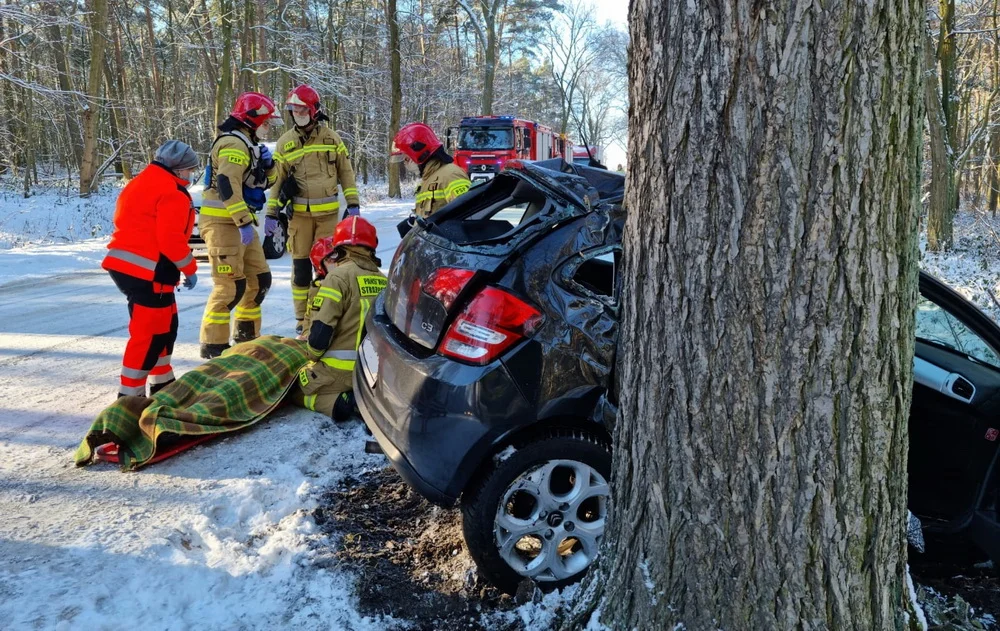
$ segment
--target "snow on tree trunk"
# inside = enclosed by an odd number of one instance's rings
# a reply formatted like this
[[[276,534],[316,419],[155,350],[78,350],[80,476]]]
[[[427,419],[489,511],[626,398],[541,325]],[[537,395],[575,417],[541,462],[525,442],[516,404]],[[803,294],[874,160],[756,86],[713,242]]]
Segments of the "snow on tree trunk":
[[[904,602],[907,423],[911,386],[917,270],[916,241],[919,152],[922,128],[921,57],[923,4],[902,2],[753,3],[742,0],[718,3],[631,1],[630,136],[619,387],[621,411],[615,430],[612,518],[598,569],[590,574],[579,613],[595,611],[610,628],[669,629],[680,622],[688,629],[888,629],[900,627]]]

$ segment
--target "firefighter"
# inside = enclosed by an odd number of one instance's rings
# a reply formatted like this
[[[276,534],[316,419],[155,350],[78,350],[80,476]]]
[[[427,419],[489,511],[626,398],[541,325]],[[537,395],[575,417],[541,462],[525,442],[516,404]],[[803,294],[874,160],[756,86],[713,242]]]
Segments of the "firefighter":
[[[272,117],[276,117],[276,106],[268,96],[248,91],[238,97],[228,118],[218,127],[220,131],[211,150],[199,223],[200,233],[207,245],[214,287],[206,305],[200,333],[201,357],[208,359],[218,356],[229,347],[230,336],[237,343],[252,340],[260,335],[262,303],[271,285],[271,275],[256,228],[257,215],[265,203],[264,189],[274,183],[274,162],[270,153],[258,140]],[[234,320],[231,330],[230,315],[235,308]]]
[[[325,274],[310,305],[310,315],[307,332],[309,350],[316,359],[300,371],[298,383],[292,392],[292,400],[298,405],[330,416],[337,420],[345,420],[353,413],[352,377],[365,319],[376,297],[386,285],[386,279],[379,271],[380,262],[374,253],[378,242],[375,227],[360,216],[351,216],[338,223],[333,237],[317,241],[315,255],[321,274]]]
[[[294,127],[279,138],[274,158],[277,164],[275,184],[271,191],[265,223],[265,235],[271,235],[276,229],[278,212],[289,200],[292,206],[289,233],[293,269],[291,282],[297,334],[302,332],[311,275],[310,252],[316,240],[332,235],[339,219],[338,184],[342,190],[347,206],[343,216],[359,215],[359,200],[355,177],[346,146],[337,133],[325,124],[329,119],[321,110],[319,94],[309,85],[300,85],[289,93],[285,104],[294,121]]]
[[[399,130],[394,140],[391,160],[395,162],[404,162],[407,158],[417,165],[421,176],[421,182],[416,194],[415,215],[425,219],[456,198],[469,190],[471,183],[466,173],[454,163],[452,158],[444,149],[440,141],[430,127],[422,123],[415,122],[406,125]]]
[[[114,229],[102,267],[108,271],[119,290],[127,297],[129,314],[129,337],[123,357],[118,396],[145,396],[147,380],[152,394],[174,380],[171,357],[178,330],[178,312],[173,291],[183,273],[185,288],[193,289],[197,282],[197,266],[188,243],[194,224],[194,211],[187,187],[200,162],[192,148],[183,142],[171,140],[159,147],[151,164],[125,186],[118,198],[114,218]]]

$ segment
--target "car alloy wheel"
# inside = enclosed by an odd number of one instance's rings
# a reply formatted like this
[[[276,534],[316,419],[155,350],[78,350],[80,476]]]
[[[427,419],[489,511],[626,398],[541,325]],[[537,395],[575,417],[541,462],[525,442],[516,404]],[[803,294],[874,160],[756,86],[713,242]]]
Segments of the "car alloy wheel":
[[[543,590],[555,589],[579,580],[596,558],[604,533],[610,498],[611,453],[607,440],[586,432],[570,428],[555,428],[503,448],[487,461],[477,477],[462,494],[463,532],[468,549],[483,578],[504,591],[514,594],[522,580],[531,579]]]
[[[520,575],[540,582],[565,580],[585,570],[596,557],[605,530],[609,493],[609,486],[604,476],[587,464],[571,460],[553,460],[523,474],[509,486],[497,511],[495,523],[495,538],[501,557]]]

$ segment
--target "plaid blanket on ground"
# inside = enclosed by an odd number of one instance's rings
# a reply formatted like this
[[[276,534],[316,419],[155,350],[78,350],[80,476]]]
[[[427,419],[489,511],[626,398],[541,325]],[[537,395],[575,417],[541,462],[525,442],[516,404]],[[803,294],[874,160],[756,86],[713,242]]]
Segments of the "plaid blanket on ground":
[[[122,397],[107,408],[97,417],[73,458],[79,467],[93,462],[93,448],[110,441],[118,444],[120,463],[124,471],[140,468],[156,455],[158,444],[164,434],[194,436],[229,432],[245,428],[261,420],[278,406],[297,378],[298,371],[311,360],[306,342],[277,336],[268,336],[232,347],[220,357],[209,361],[189,372],[151,397]]]

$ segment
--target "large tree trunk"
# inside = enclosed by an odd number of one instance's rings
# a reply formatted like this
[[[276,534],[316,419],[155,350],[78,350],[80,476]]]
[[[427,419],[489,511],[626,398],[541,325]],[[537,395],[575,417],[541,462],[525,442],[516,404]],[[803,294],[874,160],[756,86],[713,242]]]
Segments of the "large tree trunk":
[[[589,577],[587,606],[613,629],[832,629],[899,629],[904,597],[907,421],[910,400],[917,271],[917,201],[922,120],[920,83],[923,10],[921,3],[684,3],[631,0],[629,176],[619,373],[620,415],[614,431],[613,512],[601,564]]]
[[[493,106],[495,86],[495,78],[499,44],[497,33],[497,14],[499,7],[499,1],[493,0],[489,2],[483,2],[483,8],[486,39],[484,53],[484,77],[481,107],[481,115],[486,116],[493,114]]]
[[[88,79],[87,102],[83,114],[83,128],[84,134],[83,153],[80,170],[80,196],[85,197],[91,194],[91,184],[98,167],[97,143],[98,125],[100,118],[103,78],[103,71],[106,43],[108,0],[92,0],[90,8],[91,12],[89,20],[91,43],[91,53]]]
[[[232,46],[233,0],[219,0],[220,22],[220,37],[222,45],[222,55],[219,63],[218,82],[217,80],[214,113],[216,123],[221,122],[226,116],[232,103]]]
[[[389,29],[390,64],[391,84],[391,109],[388,136],[389,143],[391,143],[399,129],[400,123],[402,96],[401,79],[401,59],[399,39],[399,26],[396,0],[387,0],[387,22]],[[389,162],[389,198],[401,198],[399,162]]]
[[[936,65],[929,34],[925,34],[922,48],[924,63],[927,69],[924,81],[924,92],[931,164],[931,177],[927,224],[928,248],[933,251],[946,250],[952,246],[954,209],[953,201],[957,199],[954,155],[947,128],[947,121],[938,86],[936,75],[933,71]]]
[[[47,8],[47,15],[53,20],[47,28],[47,37],[52,48],[58,74],[59,89],[63,92],[63,109],[66,120],[69,142],[73,155],[73,164],[79,170],[82,159],[82,141],[79,123],[73,103],[73,98],[71,94],[74,90],[71,79],[67,57],[62,38],[61,29],[58,21],[61,16],[56,4],[50,4]]]

